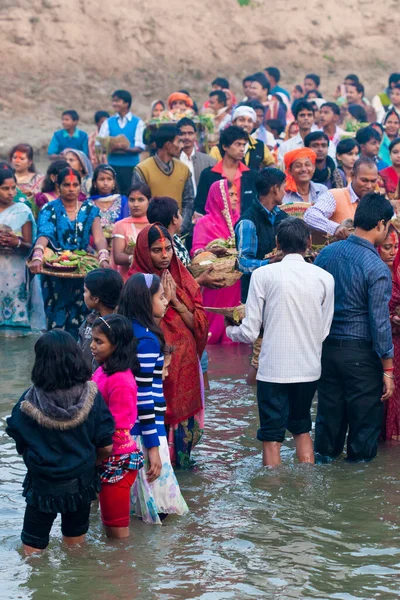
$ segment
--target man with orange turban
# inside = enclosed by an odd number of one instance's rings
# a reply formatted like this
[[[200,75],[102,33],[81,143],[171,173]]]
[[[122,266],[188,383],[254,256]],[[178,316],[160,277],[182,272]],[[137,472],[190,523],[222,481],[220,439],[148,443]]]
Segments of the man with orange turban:
[[[283,200],[283,204],[286,204],[302,202],[310,204],[314,204],[318,198],[319,195],[327,191],[326,186],[311,181],[315,170],[316,158],[315,152],[309,148],[300,148],[287,152],[284,156],[284,162],[286,178],[286,193]]]

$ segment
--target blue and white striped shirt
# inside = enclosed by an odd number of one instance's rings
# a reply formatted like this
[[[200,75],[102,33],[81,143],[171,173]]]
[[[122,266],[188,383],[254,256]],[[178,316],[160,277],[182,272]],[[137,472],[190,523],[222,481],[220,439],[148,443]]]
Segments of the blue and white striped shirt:
[[[166,406],[163,390],[162,374],[163,370],[164,358],[160,351],[160,344],[157,336],[141,325],[138,321],[133,320],[133,330],[138,342],[137,355],[140,366],[140,371],[135,377],[138,388],[138,418],[131,432],[132,435],[141,435],[145,447],[149,448],[160,445],[159,436],[166,436],[164,421]]]
[[[374,349],[380,358],[393,358],[393,349],[392,336],[389,313],[389,303],[392,291],[392,283],[390,271],[380,257],[375,247],[368,241],[352,234],[347,240],[333,243],[322,250],[314,264],[330,273],[335,279],[335,307],[330,336],[334,338],[372,341]]]

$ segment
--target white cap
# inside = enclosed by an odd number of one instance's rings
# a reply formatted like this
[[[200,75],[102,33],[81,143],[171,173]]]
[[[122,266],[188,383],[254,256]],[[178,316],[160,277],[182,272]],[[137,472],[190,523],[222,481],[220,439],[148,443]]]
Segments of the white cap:
[[[239,117],[245,116],[249,117],[254,121],[252,122],[256,123],[257,117],[254,109],[250,107],[246,106],[238,106],[234,111],[232,115],[232,121]]]

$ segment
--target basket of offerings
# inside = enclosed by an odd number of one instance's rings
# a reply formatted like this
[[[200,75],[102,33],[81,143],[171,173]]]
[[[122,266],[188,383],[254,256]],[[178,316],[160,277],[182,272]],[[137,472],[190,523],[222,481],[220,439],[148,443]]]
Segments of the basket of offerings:
[[[124,253],[129,255],[133,255],[135,251],[136,243],[132,238],[130,238],[125,248]]]
[[[229,256],[227,255],[237,256],[238,253],[235,244],[235,237],[226,239],[220,238],[212,241],[206,246],[205,250],[214,254],[218,257]]]
[[[98,259],[93,254],[89,254],[82,250],[78,250],[74,251],[66,250],[58,252],[54,252],[50,248],[46,248],[44,252],[43,264],[43,268],[42,272],[45,274],[59,277],[82,278],[90,271],[99,267]]]
[[[303,202],[295,202],[291,203],[280,205],[280,209],[292,217],[303,218],[306,211],[311,205],[311,203]]]
[[[112,153],[115,147],[128,149],[130,147],[130,143],[128,139],[122,134],[116,136],[98,137],[96,139],[107,154]]]
[[[218,258],[213,252],[201,252],[194,258],[188,268],[192,275],[196,278],[206,271],[211,270],[211,274],[213,273],[224,276],[225,282],[224,287],[229,287],[235,284],[241,277],[242,273],[237,270],[237,261],[235,256],[229,256]]]
[[[239,324],[243,320],[245,316],[245,304],[240,304],[239,306],[233,307],[220,308],[212,307],[203,307],[206,311],[217,314],[220,314],[234,322]]]

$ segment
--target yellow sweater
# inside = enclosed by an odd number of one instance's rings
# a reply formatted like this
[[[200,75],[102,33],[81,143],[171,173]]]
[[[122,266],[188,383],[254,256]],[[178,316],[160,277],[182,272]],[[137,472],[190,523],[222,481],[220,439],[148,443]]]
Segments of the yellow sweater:
[[[263,160],[261,164],[262,168],[270,166],[275,166],[275,162],[273,157],[268,147],[264,143],[264,155]],[[249,145],[245,155],[244,161],[247,167],[249,165],[250,157],[250,152],[255,148],[256,142],[255,138],[249,136]],[[222,158],[218,145],[212,147],[209,153],[210,156],[219,162]]]
[[[157,196],[167,196],[176,200],[181,210],[182,208],[182,199],[184,187],[191,174],[189,168],[183,163],[177,159],[173,158],[173,167],[172,172],[168,175],[161,171],[153,157],[150,157],[145,160],[135,167],[150,188],[152,197]]]

